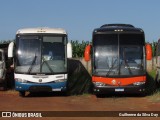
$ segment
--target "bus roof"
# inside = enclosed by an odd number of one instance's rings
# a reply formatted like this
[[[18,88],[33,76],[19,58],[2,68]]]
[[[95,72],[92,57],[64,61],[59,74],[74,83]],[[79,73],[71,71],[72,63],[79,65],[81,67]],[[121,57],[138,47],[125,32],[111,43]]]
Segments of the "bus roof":
[[[111,32],[122,32],[120,33],[126,32],[130,32],[143,33],[144,31],[140,28],[135,28],[133,25],[129,24],[106,24],[104,25],[103,25],[99,28],[94,29],[93,33],[97,33],[98,31],[98,33]]]
[[[16,34],[20,34],[31,33],[49,33],[62,34],[67,34],[67,33],[64,29],[60,28],[53,28],[43,27],[40,27],[36,28],[29,28],[19,29]]]

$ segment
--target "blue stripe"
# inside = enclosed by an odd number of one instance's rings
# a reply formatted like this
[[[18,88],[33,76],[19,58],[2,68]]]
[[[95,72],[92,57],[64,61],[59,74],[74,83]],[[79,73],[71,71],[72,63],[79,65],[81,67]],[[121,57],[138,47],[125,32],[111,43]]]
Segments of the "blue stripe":
[[[20,91],[29,91],[29,88],[32,86],[47,86],[52,88],[53,89],[59,89],[64,88],[61,90],[65,90],[66,88],[66,83],[68,82],[60,82],[54,83],[56,82],[52,83],[51,82],[49,83],[24,83],[15,81],[15,90]]]

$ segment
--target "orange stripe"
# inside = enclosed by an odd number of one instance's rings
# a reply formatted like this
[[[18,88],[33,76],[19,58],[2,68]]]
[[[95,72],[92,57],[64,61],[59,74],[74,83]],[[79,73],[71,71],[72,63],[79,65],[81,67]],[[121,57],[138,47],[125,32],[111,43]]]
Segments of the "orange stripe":
[[[135,82],[145,82],[146,80],[146,76],[133,77],[127,78],[113,78],[99,77],[92,76],[92,81],[95,82],[102,82],[109,85],[117,86],[121,85],[125,86],[131,84],[133,84]]]

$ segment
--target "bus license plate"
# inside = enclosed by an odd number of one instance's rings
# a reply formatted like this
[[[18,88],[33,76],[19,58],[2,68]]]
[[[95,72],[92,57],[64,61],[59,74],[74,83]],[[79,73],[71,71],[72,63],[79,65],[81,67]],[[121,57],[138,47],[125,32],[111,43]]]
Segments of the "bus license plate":
[[[58,88],[56,89],[52,89],[52,91],[60,91],[62,90]]]
[[[123,92],[125,90],[122,88],[119,88],[115,89],[115,92]]]

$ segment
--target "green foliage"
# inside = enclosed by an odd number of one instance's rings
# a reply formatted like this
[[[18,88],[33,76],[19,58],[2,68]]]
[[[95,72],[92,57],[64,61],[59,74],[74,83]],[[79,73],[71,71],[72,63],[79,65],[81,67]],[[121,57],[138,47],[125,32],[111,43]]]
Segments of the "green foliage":
[[[77,58],[85,56],[84,55],[84,53],[85,47],[89,44],[91,43],[88,41],[84,41],[80,42],[77,40],[75,41],[71,40],[71,42],[72,46],[73,58]]]
[[[153,42],[152,45],[152,53],[153,57],[157,55],[156,54],[157,42]]]
[[[9,43],[15,41],[14,39],[12,40],[1,40],[0,43],[1,44]]]
[[[148,73],[154,80],[156,76],[156,70],[153,70]]]
[[[152,70],[152,71],[146,73],[146,77],[147,81],[146,79],[146,85],[145,86],[147,95],[153,95],[155,93],[156,89],[156,83],[155,78],[156,74],[156,70]]]

